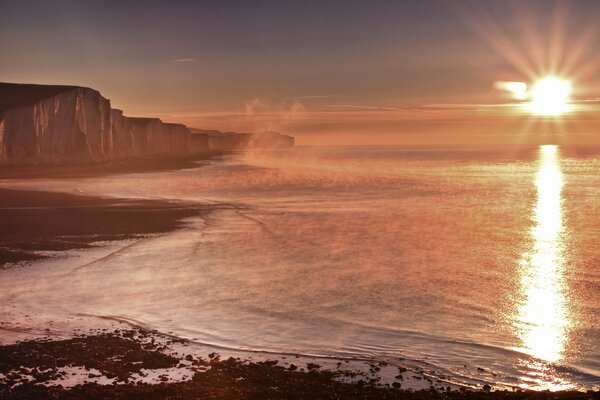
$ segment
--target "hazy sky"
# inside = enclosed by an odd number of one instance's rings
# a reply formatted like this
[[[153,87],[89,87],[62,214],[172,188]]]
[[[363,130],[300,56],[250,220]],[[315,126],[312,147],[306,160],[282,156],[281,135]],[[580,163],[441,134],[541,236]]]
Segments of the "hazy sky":
[[[469,141],[501,141],[516,134],[519,141],[537,141],[535,134],[569,134],[586,142],[594,133],[595,119],[591,113],[571,114],[558,121],[539,121],[504,105],[515,101],[493,87],[497,80],[528,82],[550,72],[573,80],[575,99],[589,105],[600,95],[595,58],[600,50],[600,33],[593,31],[600,18],[600,0],[568,1],[456,1],[445,0],[365,1],[94,1],[0,1],[0,81],[83,85],[95,88],[127,114],[153,116],[198,127],[241,130],[272,128],[298,135],[300,143],[328,143],[342,136],[349,142],[378,142]]]

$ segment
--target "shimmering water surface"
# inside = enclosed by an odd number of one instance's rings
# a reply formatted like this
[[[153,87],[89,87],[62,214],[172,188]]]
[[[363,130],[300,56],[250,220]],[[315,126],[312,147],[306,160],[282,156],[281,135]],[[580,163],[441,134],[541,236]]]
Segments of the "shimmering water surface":
[[[600,164],[597,149],[550,146],[524,148],[363,148],[301,148],[227,156],[192,170],[83,179],[43,180],[24,182],[5,181],[2,185],[119,196],[195,201],[229,205],[202,218],[190,220],[185,229],[121,246],[116,252],[84,262],[79,256],[1,272],[0,299],[2,316],[35,315],[63,322],[79,314],[116,317],[200,342],[232,348],[399,361],[431,370],[451,381],[474,385],[485,383],[541,389],[600,388],[600,206]],[[30,318],[22,324],[36,324]]]

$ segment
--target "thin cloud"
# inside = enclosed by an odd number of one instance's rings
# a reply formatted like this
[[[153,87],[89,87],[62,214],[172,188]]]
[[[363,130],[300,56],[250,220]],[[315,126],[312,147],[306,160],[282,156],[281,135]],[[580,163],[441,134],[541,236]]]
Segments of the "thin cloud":
[[[289,96],[283,97],[283,100],[305,100],[318,99],[333,98],[340,97],[340,95],[335,95],[331,94],[333,95],[313,95],[293,96]]]
[[[194,62],[197,60],[193,58],[180,58],[182,59],[177,59],[173,60],[173,62],[180,63],[185,63]]]
[[[419,109],[411,108],[388,107],[382,106],[355,105],[347,104],[334,104],[330,105],[325,105],[324,107],[329,110],[334,111],[414,111]]]
[[[520,106],[526,103],[520,102],[510,102],[508,103],[439,103],[427,104],[419,106],[419,109],[424,110],[475,110],[483,108],[500,108]]]

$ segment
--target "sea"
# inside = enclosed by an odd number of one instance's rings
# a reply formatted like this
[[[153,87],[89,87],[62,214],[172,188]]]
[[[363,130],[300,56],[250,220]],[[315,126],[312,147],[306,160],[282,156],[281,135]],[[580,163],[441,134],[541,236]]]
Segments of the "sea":
[[[298,147],[291,149],[257,150],[205,159],[191,169],[94,177],[1,181],[0,186],[114,197],[155,199],[206,205],[210,212],[187,220],[181,229],[148,237],[106,244],[97,250],[74,250],[32,265],[0,271],[0,317],[20,319],[20,326],[33,330],[68,331],[70,321],[99,318],[119,320],[205,345],[242,351],[308,355],[334,359],[363,359],[391,362],[427,370],[449,382],[472,387],[523,388],[539,390],[600,389],[600,147],[547,145],[535,146],[475,146]]]

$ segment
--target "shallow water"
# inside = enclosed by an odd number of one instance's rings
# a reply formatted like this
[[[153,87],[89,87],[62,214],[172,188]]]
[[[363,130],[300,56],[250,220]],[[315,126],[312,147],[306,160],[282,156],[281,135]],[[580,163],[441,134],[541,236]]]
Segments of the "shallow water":
[[[518,386],[537,389],[600,388],[600,249],[596,244],[600,228],[600,163],[596,149],[544,146],[528,148],[361,147],[311,148],[247,153],[224,157],[198,169],[97,178],[3,182],[3,186],[72,191],[103,195],[229,203],[233,208],[214,212],[203,219],[191,220],[185,229],[132,243],[106,257],[93,262],[81,256],[0,273],[0,315],[39,315],[63,322],[82,314],[113,317],[205,343],[237,349],[388,360],[431,370],[451,381],[475,386],[488,382],[500,387]]]

